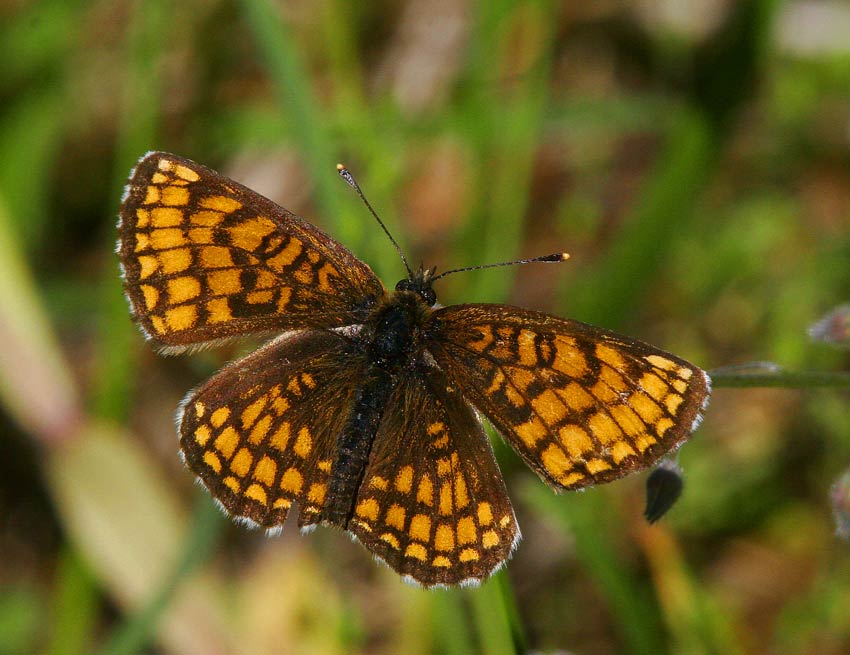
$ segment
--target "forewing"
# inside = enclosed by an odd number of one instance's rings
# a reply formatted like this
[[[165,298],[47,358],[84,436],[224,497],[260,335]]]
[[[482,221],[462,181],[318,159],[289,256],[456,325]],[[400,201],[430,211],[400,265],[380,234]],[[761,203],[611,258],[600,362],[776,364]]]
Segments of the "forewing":
[[[643,343],[586,324],[513,307],[493,305],[459,305],[439,309],[433,314],[427,347],[439,365],[537,473],[556,488],[572,489],[616,479],[634,471],[644,469],[687,439],[698,423],[710,392],[709,377],[693,364]]]
[[[336,437],[348,420],[356,393],[363,380],[365,361],[353,351],[348,341],[331,332],[311,331],[295,336],[278,338],[248,356],[229,365],[188,396],[182,405],[179,420],[180,445],[186,463],[230,514],[268,528],[282,525],[293,502],[300,504],[299,524],[312,523],[324,504],[328,478],[335,451]]]
[[[323,232],[257,193],[197,163],[167,153],[150,152],[141,159],[132,173],[121,205],[118,250],[124,274],[125,290],[135,315],[146,335],[171,351],[239,335],[305,327],[332,327],[361,322],[366,311],[385,292],[380,282],[368,266]]]
[[[488,439],[472,410],[440,371],[433,369],[404,373],[386,408],[348,528],[374,554],[403,576],[425,586],[470,583],[486,578],[507,560],[519,538],[519,529]]]

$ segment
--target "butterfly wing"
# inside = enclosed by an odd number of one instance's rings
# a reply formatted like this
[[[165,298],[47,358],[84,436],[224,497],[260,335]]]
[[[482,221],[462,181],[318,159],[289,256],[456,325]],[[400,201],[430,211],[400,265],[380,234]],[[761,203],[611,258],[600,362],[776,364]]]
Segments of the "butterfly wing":
[[[535,471],[555,488],[572,489],[613,480],[649,466],[687,439],[698,423],[710,392],[709,376],[686,361],[648,345],[593,326],[532,311],[500,305],[471,304],[444,307],[433,313],[427,346],[437,363]]]
[[[388,403],[376,437],[348,529],[374,554],[403,576],[425,586],[448,585],[477,581],[487,577],[507,560],[519,539],[519,529],[488,439],[472,410],[440,370],[423,368],[402,375]]]
[[[359,323],[377,299],[385,293],[381,283],[368,266],[323,232],[253,191],[201,165],[171,154],[153,151],[144,156],[131,174],[120,209],[118,252],[124,273],[125,287],[133,312],[147,336],[171,351],[241,335],[306,327],[334,327]]]
[[[187,464],[225,509],[234,516],[268,528],[282,525],[293,502],[300,505],[299,525],[313,524],[323,505],[336,445],[336,438],[348,419],[366,370],[366,361],[346,339],[332,332],[310,331],[297,335],[280,337],[244,358],[229,365],[187,396],[178,419],[181,451]]]

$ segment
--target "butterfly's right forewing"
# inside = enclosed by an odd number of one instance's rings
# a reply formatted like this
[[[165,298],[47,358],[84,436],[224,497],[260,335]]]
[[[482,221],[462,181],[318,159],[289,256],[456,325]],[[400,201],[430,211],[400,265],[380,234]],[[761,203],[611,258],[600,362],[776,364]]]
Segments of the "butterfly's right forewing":
[[[696,427],[709,397],[709,378],[702,370],[682,359],[641,342],[579,322],[514,307],[482,304],[449,306],[433,312],[428,348],[439,366],[539,475],[556,488],[574,489],[617,479],[631,472],[647,468],[685,441]]]

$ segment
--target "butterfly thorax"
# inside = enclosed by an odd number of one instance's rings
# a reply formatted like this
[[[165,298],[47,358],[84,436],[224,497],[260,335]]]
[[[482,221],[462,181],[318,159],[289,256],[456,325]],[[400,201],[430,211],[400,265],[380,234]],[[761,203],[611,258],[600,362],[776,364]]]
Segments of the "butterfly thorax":
[[[422,330],[431,309],[417,292],[403,290],[392,293],[383,304],[374,310],[362,333],[372,365],[387,371],[396,371],[407,367],[417,358],[421,350]]]

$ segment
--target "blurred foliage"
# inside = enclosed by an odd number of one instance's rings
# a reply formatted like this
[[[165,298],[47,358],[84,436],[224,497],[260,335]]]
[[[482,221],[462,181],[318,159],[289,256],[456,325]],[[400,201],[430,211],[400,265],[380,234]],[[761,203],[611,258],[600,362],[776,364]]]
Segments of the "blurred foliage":
[[[344,3],[338,0],[210,2],[15,0],[0,9],[0,443],[0,653],[516,653],[847,653],[850,646],[850,550],[834,533],[828,490],[850,465],[848,388],[819,388],[820,374],[847,371],[848,353],[807,338],[807,327],[850,297],[850,7],[836,0],[774,0],[575,3],[527,0]],[[113,252],[115,216],[122,186],[133,161],[150,149],[169,150],[216,168],[328,229],[392,284],[403,271],[391,247],[333,168],[346,161],[413,261],[449,268],[567,249],[573,256],[565,266],[526,266],[453,276],[438,288],[442,302],[506,301],[587,320],[655,343],[709,368],[764,360],[803,376],[780,380],[780,388],[718,389],[704,423],[680,457],[686,483],[680,502],[654,527],[641,518],[644,475],[571,496],[555,496],[502,445],[497,450],[525,537],[508,568],[477,589],[426,592],[403,584],[340,533],[323,529],[304,539],[289,525],[279,540],[225,523],[176,457],[172,413],[181,396],[244,345],[172,360],[153,354],[129,319]]]

